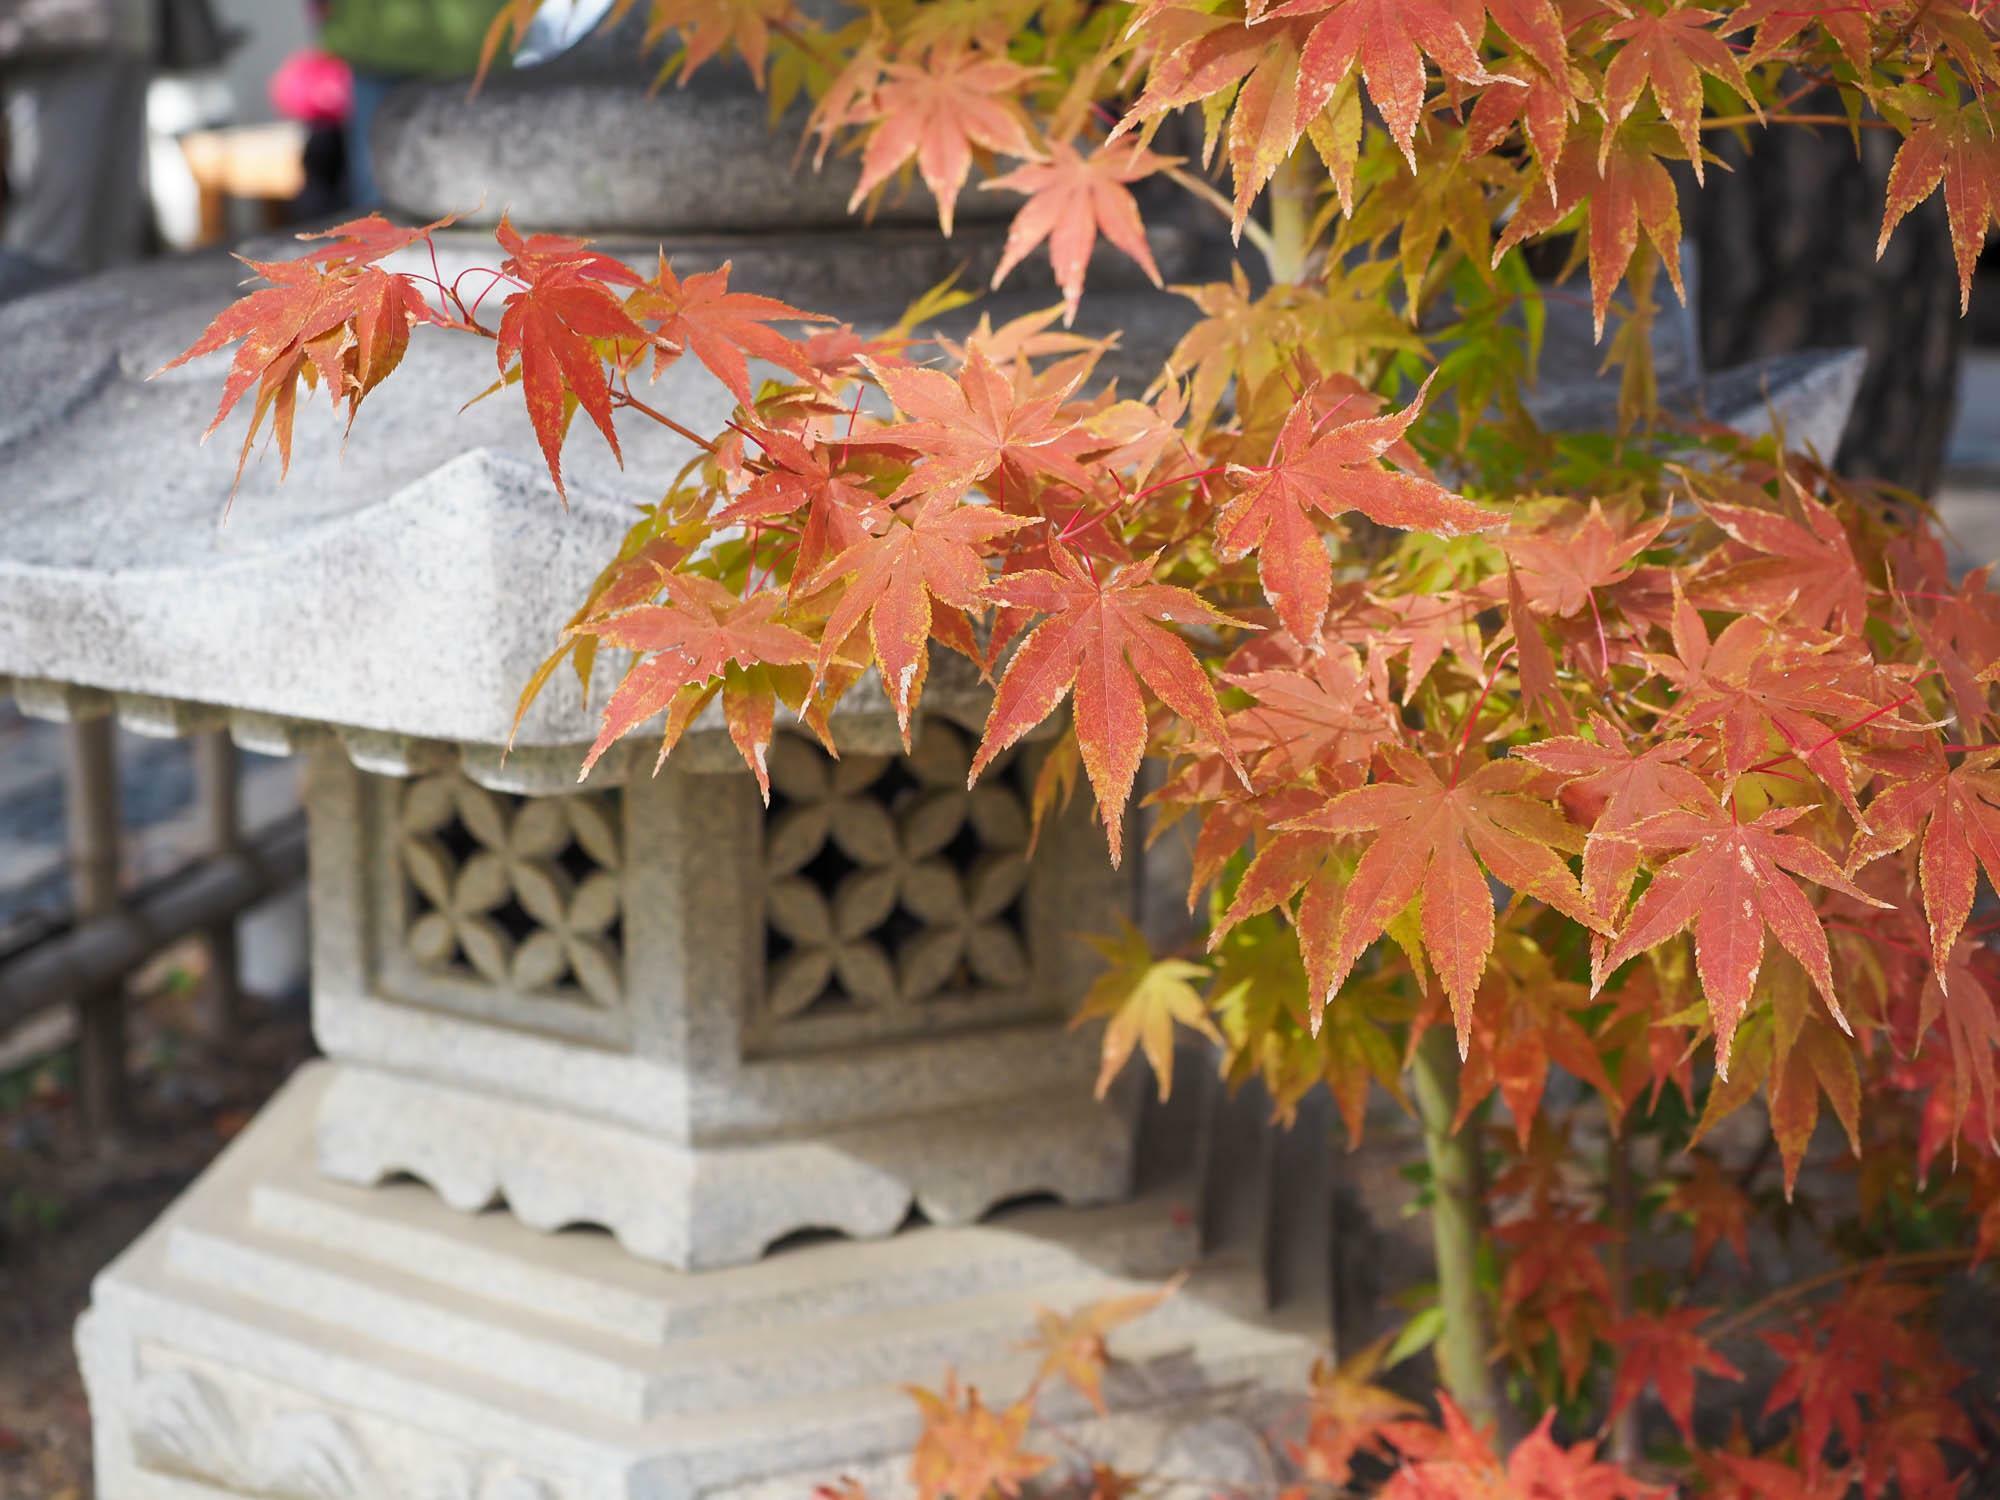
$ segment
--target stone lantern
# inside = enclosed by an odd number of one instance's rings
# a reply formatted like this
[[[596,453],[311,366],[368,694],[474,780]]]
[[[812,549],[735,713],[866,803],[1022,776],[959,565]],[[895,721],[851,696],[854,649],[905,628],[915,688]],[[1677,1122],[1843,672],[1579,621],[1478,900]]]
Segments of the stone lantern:
[[[0,672],[29,710],[55,718],[111,713],[160,733],[225,727],[242,746],[306,758],[315,1031],[321,1049],[189,1191],[100,1277],[78,1334],[104,1500],[642,1500],[788,1494],[858,1471],[889,1494],[918,1422],[902,1386],[957,1373],[1003,1401],[1028,1383],[1036,1309],[1066,1310],[1200,1267],[1185,1290],[1119,1341],[1104,1416],[1056,1392],[1042,1412],[1078,1446],[1164,1473],[1254,1472],[1268,1392],[1292,1403],[1327,1337],[1330,1229],[1324,1137],[1276,1143],[1196,1077],[1140,1130],[1137,1094],[1093,1102],[1096,1038],[1068,1025],[1096,962],[1082,941],[1139,905],[1080,803],[1028,847],[1027,785],[1043,747],[1030,742],[968,792],[964,775],[988,690],[940,662],[909,754],[880,693],[860,688],[833,717],[840,758],[789,732],[772,747],[768,810],[716,724],[698,724],[657,776],[648,745],[615,752],[577,784],[595,707],[552,687],[504,754],[516,694],[655,483],[688,455],[678,438],[633,429],[624,472],[581,437],[567,456],[571,506],[557,504],[519,413],[496,400],[458,411],[492,376],[484,345],[424,338],[349,442],[316,412],[300,423],[289,482],[256,465],[223,521],[234,454],[194,444],[217,390],[213,362],[147,381],[233,294],[239,271],[220,257],[113,275],[14,306],[2,316]],[[868,324],[969,253],[991,265],[1001,234],[973,219],[946,248],[926,229],[776,226],[720,193],[714,220],[682,203],[666,244],[683,272],[735,259],[739,281]],[[577,139],[536,114],[589,109],[605,132],[665,130],[758,174],[791,143],[767,141],[760,118],[571,74],[467,99],[453,90],[407,100],[381,160],[414,209],[440,153],[502,138]],[[1185,319],[1165,297],[1107,281],[1099,301],[1157,355]],[[687,361],[653,398],[695,428],[719,428],[730,399]],[[573,231],[634,229],[650,210],[614,184],[562,203]],[[470,232],[440,242],[446,264],[478,254]],[[1191,247],[1169,233],[1155,248],[1170,273]]]
[[[586,433],[566,453],[571,507],[557,505],[520,414],[500,400],[458,409],[492,379],[484,345],[424,337],[348,441],[316,412],[300,420],[289,483],[257,465],[222,522],[234,454],[195,446],[220,384],[213,361],[146,382],[235,293],[236,267],[214,258],[96,278],[0,312],[0,670],[25,708],[53,718],[109,713],[158,733],[225,727],[244,747],[307,757],[317,1061],[300,1072],[182,1198],[100,1277],[79,1332],[103,1500],[667,1500],[796,1496],[848,1472],[893,1495],[918,1418],[902,1387],[956,1373],[1003,1402],[1027,1384],[1038,1360],[1020,1346],[1040,1308],[1064,1311],[1195,1268],[1180,1294],[1117,1338],[1103,1414],[1056,1390],[1042,1404],[1066,1452],[1106,1456],[1200,1491],[1268,1476],[1262,1432],[1327,1348],[1334,1243],[1326,1129],[1271,1134],[1255,1095],[1225,1098],[1208,1069],[1185,1069],[1172,1111],[1090,1099],[1096,1039],[1067,1024],[1094,966],[1079,938],[1151,906],[1077,806],[1027,851],[1026,787],[1042,748],[1031,743],[969,793],[963,777],[986,689],[940,662],[909,754],[879,693],[859,688],[833,717],[840,758],[789,732],[772,747],[768,810],[717,725],[698,724],[657,776],[647,745],[613,753],[579,786],[593,707],[552,686],[503,755],[517,693],[654,485],[690,451],[659,430],[630,430],[622,472]],[[385,186],[406,212],[512,203],[524,227],[660,237],[683,273],[734,260],[739,282],[867,325],[965,259],[991,267],[1002,236],[969,193],[953,245],[929,228],[849,225],[840,181],[773,198],[791,149],[747,96],[655,98],[588,63],[469,99],[449,88],[396,105],[379,154]],[[1131,369],[1154,368],[1187,311],[1106,268],[1084,306],[1126,330]],[[1754,383],[1741,405],[1836,404],[1854,369],[1820,361]],[[651,398],[694,429],[719,429],[730,400],[688,361]],[[1194,242],[1169,230],[1154,245],[1169,279],[1189,268]],[[469,230],[439,237],[446,267],[484,253]],[[1046,287],[1001,304],[997,316],[1053,301]],[[605,169],[600,142],[644,144]],[[556,154],[512,162],[516,140]]]

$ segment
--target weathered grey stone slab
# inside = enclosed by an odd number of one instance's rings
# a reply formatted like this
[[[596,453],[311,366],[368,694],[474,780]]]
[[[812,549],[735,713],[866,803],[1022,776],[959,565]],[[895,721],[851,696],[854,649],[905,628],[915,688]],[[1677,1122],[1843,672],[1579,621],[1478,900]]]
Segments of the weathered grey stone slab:
[[[521,226],[579,232],[779,231],[843,226],[859,172],[855,157],[835,155],[815,171],[810,143],[802,148],[803,106],[773,124],[766,99],[732,68],[705,68],[685,86],[652,91],[638,80],[545,78],[534,73],[496,77],[476,96],[458,82],[403,87],[388,99],[374,129],[378,178],[391,208],[423,220],[463,209],[490,223],[506,211]],[[936,227],[937,204],[918,180],[901,193],[892,188],[878,222]],[[973,188],[959,197],[957,215],[966,223],[1008,216],[1020,199]],[[506,183],[505,194],[480,204],[481,189],[490,183]]]
[[[205,447],[195,441],[209,420],[227,358],[221,354],[148,381],[235,292],[241,268],[215,257],[157,272],[110,275],[0,309],[0,550],[0,666],[31,713],[102,711],[101,692],[124,695],[152,725],[212,723],[217,708],[258,748],[289,742],[307,725],[339,725],[370,765],[408,758],[392,741],[472,748],[469,763],[501,785],[525,784],[499,763],[519,692],[632,518],[693,449],[650,424],[626,424],[623,470],[595,434],[579,430],[564,453],[571,505],[560,506],[511,393],[460,410],[493,380],[492,352],[482,341],[418,337],[390,387],[363,413],[351,440],[323,408],[300,413],[290,480],[281,484],[274,456],[255,459],[229,504],[241,415]],[[562,758],[578,764],[600,709],[557,684],[526,716],[516,742],[524,752],[547,751],[534,784],[547,789]],[[1137,328],[1107,372],[1141,367],[1187,324],[1186,303],[1154,293],[1139,302],[1108,296],[1103,313]],[[691,359],[669,371],[649,398],[697,430],[720,430],[732,398]],[[770,269],[789,276],[738,280],[825,307],[808,275],[817,261],[811,241],[791,240]],[[827,310],[880,326],[898,309],[852,298]],[[763,242],[709,240],[696,247],[695,265]],[[883,286],[894,245],[873,248],[872,286]],[[858,256],[871,236],[833,235],[845,255]],[[446,239],[445,260],[473,255],[468,241]],[[1034,304],[1000,299],[997,317]]]

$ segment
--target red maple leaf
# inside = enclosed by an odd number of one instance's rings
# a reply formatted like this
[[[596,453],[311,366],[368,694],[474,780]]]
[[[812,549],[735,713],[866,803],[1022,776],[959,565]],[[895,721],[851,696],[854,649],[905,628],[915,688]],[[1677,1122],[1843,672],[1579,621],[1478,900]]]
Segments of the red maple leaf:
[[[1594,591],[1624,581],[1637,568],[1639,555],[1656,542],[1671,518],[1665,514],[1647,521],[1608,518],[1595,498],[1585,515],[1574,523],[1531,532],[1511,532],[1499,541],[1519,577],[1525,598],[1537,611],[1565,618],[1592,606]]]
[[[693,574],[669,573],[659,580],[669,602],[637,606],[578,624],[571,631],[646,655],[631,668],[607,704],[599,732],[581,768],[584,776],[607,749],[623,735],[673,702],[679,695],[723,676],[728,666],[799,665],[814,659],[813,642],[773,618],[784,604],[784,596],[772,590],[742,599],[719,583]],[[757,748],[744,748],[745,759],[768,794],[767,774]],[[684,723],[671,718],[659,757],[663,761]]]
[[[1731,1040],[1751,996],[1762,960],[1765,928],[1802,965],[1841,1028],[1849,1029],[1834,992],[1828,944],[1818,913],[1791,876],[1796,875],[1875,907],[1887,906],[1851,882],[1825,852],[1805,838],[1781,832],[1810,808],[1773,808],[1746,823],[1708,794],[1697,807],[1666,810],[1638,823],[1624,835],[1642,847],[1684,849],[1658,870],[1598,967],[1597,984],[1631,958],[1692,927],[1697,967],[1716,1033],[1718,1071],[1727,1076]]]
[[[990,283],[997,289],[1010,270],[1046,239],[1057,282],[1064,295],[1064,326],[1073,323],[1083,289],[1088,260],[1099,233],[1137,262],[1156,286],[1162,284],[1130,184],[1176,164],[1179,159],[1158,157],[1135,142],[1122,141],[1105,145],[1086,159],[1067,143],[1054,143],[1050,161],[1029,163],[983,184],[983,188],[1013,190],[1029,197],[1012,220],[1002,257]]]
[[[1900,145],[1888,178],[1884,218],[1877,246],[1878,260],[1893,230],[1905,215],[1943,184],[1951,234],[1961,285],[1961,309],[1968,308],[1973,270],[1984,243],[1988,222],[2000,216],[2000,140],[1986,104],[1977,99],[1956,109],[1939,104],[1933,114],[1920,120]]]
[[[1972,753],[1954,770],[1940,752],[1926,752],[1919,773],[1890,783],[1868,803],[1864,828],[1849,862],[1857,866],[1901,848],[1921,836],[1918,851],[1919,884],[1932,941],[1932,958],[1937,971],[1944,971],[1973,906],[1979,869],[1983,864],[1989,884],[2000,892],[2000,749]]]
[[[1614,1420],[1650,1385],[1688,1443],[1693,1443],[1692,1419],[1696,1375],[1705,1373],[1732,1380],[1743,1379],[1742,1372],[1703,1338],[1699,1328],[1713,1310],[1700,1308],[1679,1308],[1659,1313],[1636,1315],[1613,1327],[1611,1339],[1619,1358],[1609,1413]]]
[[[1741,1266],[1749,1267],[1748,1226],[1753,1204],[1735,1181],[1723,1173],[1715,1159],[1704,1152],[1691,1153],[1693,1172],[1689,1178],[1675,1185],[1663,1205],[1670,1210],[1688,1215],[1692,1221],[1693,1239],[1690,1274],[1698,1278],[1709,1254],[1718,1243],[1728,1243]]]
[[[1699,601],[1708,607],[1787,620],[1809,628],[1859,632],[1868,614],[1868,589],[1842,525],[1831,509],[1802,492],[1794,493],[1805,523],[1772,510],[1717,502],[1704,504],[1704,512],[1735,542],[1759,556],[1738,560],[1702,584]]]
[[[506,296],[496,342],[496,360],[503,381],[517,364],[526,408],[559,495],[564,493],[559,453],[574,408],[584,410],[622,462],[604,366],[606,354],[599,341],[627,339],[643,343],[648,338],[610,286],[636,286],[641,279],[620,261],[589,249],[585,241],[542,233],[522,238],[504,215],[494,233],[508,255],[499,269],[520,288]]]
[[[1829,1438],[1837,1430],[1849,1455],[1865,1451],[1862,1402],[1882,1399],[1897,1371],[1922,1371],[1930,1358],[1912,1322],[1933,1293],[1924,1287],[1892,1284],[1872,1275],[1833,1301],[1814,1309],[1796,1330],[1767,1332],[1763,1338],[1779,1358],[1781,1372],[1763,1407],[1767,1417],[1795,1403],[1798,1408],[1798,1448],[1808,1475],[1820,1474],[1826,1466],[1825,1450]]]
[[[877,119],[862,155],[861,175],[849,205],[850,212],[911,157],[939,206],[940,224],[947,238],[952,232],[955,201],[969,173],[974,147],[1030,161],[1040,157],[1024,130],[1015,94],[1038,70],[968,50],[948,55],[937,49],[921,65],[890,63],[874,98]]]
[[[2000,1045],[2000,992],[1990,952],[1963,942],[1928,978],[1921,995],[1916,1034],[1919,1048],[1940,1018],[1951,1067],[1950,1090],[1942,1096],[1944,1118],[1940,1127],[1950,1133],[1956,1161],[1956,1142],[1969,1124],[1984,1131],[1983,1146],[1990,1152],[2000,1148],[2000,1076],[1996,1076],[1995,1051]]]
[[[1543,901],[1586,925],[1595,925],[1561,853],[1581,849],[1582,835],[1556,808],[1522,792],[1534,771],[1518,761],[1489,760],[1467,776],[1442,777],[1425,759],[1399,748],[1382,751],[1381,764],[1394,779],[1339,794],[1315,811],[1279,825],[1282,830],[1339,835],[1371,835],[1340,908],[1329,986],[1311,998],[1314,1024],[1361,954],[1413,900],[1420,900],[1420,939],[1452,1003],[1462,1058],[1469,1046],[1472,1003],[1494,942],[1494,898],[1481,867],[1510,888]]]
[[[885,526],[890,513],[887,503],[854,474],[844,470],[835,454],[845,455],[841,444],[814,444],[806,438],[771,429],[748,428],[751,437],[763,451],[770,464],[715,519],[722,525],[768,522],[795,515],[803,507],[806,513],[794,562],[793,592],[817,574],[829,557],[855,545]]]
[[[1566,777],[1563,798],[1589,827],[1583,859],[1583,891],[1593,910],[1607,920],[1617,917],[1639,866],[1640,850],[1627,835],[1641,820],[1674,807],[1696,805],[1709,795],[1707,785],[1682,763],[1698,745],[1688,739],[1666,740],[1633,753],[1615,724],[1599,715],[1591,723],[1598,738],[1566,737],[1547,739],[1515,751],[1537,766]]]
[[[1697,1455],[1709,1487],[1703,1493],[1711,1500],[1845,1500],[1852,1492],[1852,1478],[1842,1470],[1808,1473],[1792,1463],[1772,1458],[1726,1453],[1702,1453]]]
[[[398,226],[377,211],[321,230],[302,233],[296,237],[311,246],[304,258],[322,263],[372,264],[426,240],[436,231],[456,223],[460,215],[449,214],[422,226]]]
[[[936,626],[932,600],[958,612],[981,607],[988,576],[982,545],[1031,521],[988,506],[959,503],[956,497],[938,490],[900,508],[880,535],[862,537],[826,564],[808,585],[814,588],[851,574],[828,619],[819,654],[819,669],[823,674],[837,652],[866,619],[872,648],[907,748],[910,740],[910,718],[928,672],[928,642]]]
[[[1578,207],[1587,205],[1589,270],[1596,336],[1601,339],[1609,303],[1635,252],[1642,229],[1677,291],[1684,295],[1679,260],[1681,227],[1676,190],[1651,132],[1661,128],[1630,125],[1608,132],[1587,120],[1575,128],[1559,159],[1545,168],[1542,183],[1526,192],[1495,244],[1493,258],[1496,266],[1507,251],[1530,237],[1551,230]]]
[[[1481,1103],[1497,1089],[1506,1103],[1521,1150],[1526,1152],[1545,1091],[1551,1063],[1598,1089],[1615,1114],[1622,1101],[1599,1052],[1600,1044],[1576,1013],[1593,1002],[1586,986],[1558,979],[1546,956],[1525,939],[1511,935],[1485,974],[1474,1013],[1471,1042],[1460,1076],[1454,1130],[1462,1129]]]
[[[747,407],[753,402],[746,358],[753,357],[775,364],[810,383],[817,381],[819,368],[802,345],[765,325],[775,321],[828,322],[829,318],[800,310],[772,297],[728,290],[732,263],[727,261],[716,270],[679,279],[662,253],[655,276],[637,288],[625,306],[632,318],[655,325],[653,379],[689,351]]]
[[[1605,41],[1624,43],[1606,66],[1602,97],[1603,107],[1614,128],[1630,117],[1643,92],[1650,88],[1662,115],[1673,125],[1692,161],[1698,183],[1703,175],[1699,130],[1702,107],[1702,74],[1717,78],[1746,100],[1752,93],[1734,53],[1713,27],[1721,13],[1683,4],[1675,4],[1660,12],[1637,10],[1605,31]]]
[[[974,780],[991,760],[1048,717],[1074,688],[1074,726],[1087,774],[1098,801],[1114,865],[1121,859],[1123,817],[1147,738],[1141,682],[1247,781],[1233,751],[1212,685],[1191,649],[1166,623],[1203,627],[1238,624],[1188,590],[1153,582],[1153,559],[1124,564],[1100,578],[1064,546],[1050,548],[1054,569],[1013,572],[993,581],[986,592],[1002,605],[1045,615],[1019,646],[1002,677],[970,775]]]
[[[1382,525],[1449,536],[1503,527],[1506,517],[1471,504],[1426,477],[1382,468],[1383,458],[1398,445],[1422,408],[1423,391],[1399,412],[1374,416],[1366,403],[1339,403],[1326,412],[1310,393],[1293,406],[1275,443],[1270,464],[1260,467],[1232,465],[1228,473],[1240,486],[1225,503],[1217,528],[1220,555],[1233,561],[1256,549],[1264,592],[1293,636],[1306,645],[1317,644],[1331,594],[1331,562],[1312,514],[1330,516],[1355,510]]]

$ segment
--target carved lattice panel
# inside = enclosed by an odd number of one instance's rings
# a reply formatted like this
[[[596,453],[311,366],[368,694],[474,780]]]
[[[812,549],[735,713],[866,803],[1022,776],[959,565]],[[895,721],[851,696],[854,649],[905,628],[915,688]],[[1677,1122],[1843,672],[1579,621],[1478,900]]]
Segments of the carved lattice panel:
[[[516,993],[613,1009],[623,991],[621,863],[617,794],[581,794],[531,798],[492,792],[458,775],[437,775],[402,784],[395,825],[396,855],[408,899],[403,946],[419,971]]]
[[[846,755],[836,762],[804,739],[780,735],[771,750],[772,801],[765,828],[762,868],[766,967],[759,1019],[763,1032],[780,1035],[801,1026],[878,1035],[940,1029],[1014,1015],[1033,1006],[1033,974],[1023,909],[1030,873],[1028,800],[1018,761],[996,763],[970,791],[965,786],[972,744],[962,731],[931,720],[909,756]]]

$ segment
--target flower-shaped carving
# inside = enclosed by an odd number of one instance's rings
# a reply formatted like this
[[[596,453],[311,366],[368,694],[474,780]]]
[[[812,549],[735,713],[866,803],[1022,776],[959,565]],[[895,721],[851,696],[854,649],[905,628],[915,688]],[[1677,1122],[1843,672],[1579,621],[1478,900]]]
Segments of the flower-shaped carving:
[[[949,725],[927,723],[913,755],[898,758],[851,756],[835,762],[801,740],[780,736],[769,757],[775,804],[765,839],[766,921],[777,941],[768,978],[766,1008],[779,1021],[800,1014],[833,997],[874,1010],[916,1004],[936,995],[963,975],[975,988],[1017,988],[1028,978],[1028,959],[1011,914],[1025,884],[1028,818],[1019,793],[1002,772],[967,790],[970,747]]]
[[[995,853],[981,857],[972,869],[961,874],[939,860],[920,865],[904,891],[904,904],[923,925],[898,947],[899,992],[906,1001],[919,1001],[936,994],[963,968],[975,982],[990,988],[1011,990],[1029,979],[1029,960],[1016,927],[1004,919],[1026,884],[1027,863],[1018,853]]]
[[[468,969],[491,984],[528,992],[556,991],[570,981],[595,1003],[608,1006],[620,999],[621,967],[616,932],[621,910],[619,841],[614,800],[585,794],[524,799],[493,793],[458,775],[441,775],[414,780],[404,791],[399,819],[400,857],[418,906],[407,929],[407,947],[420,964],[434,970]]]

